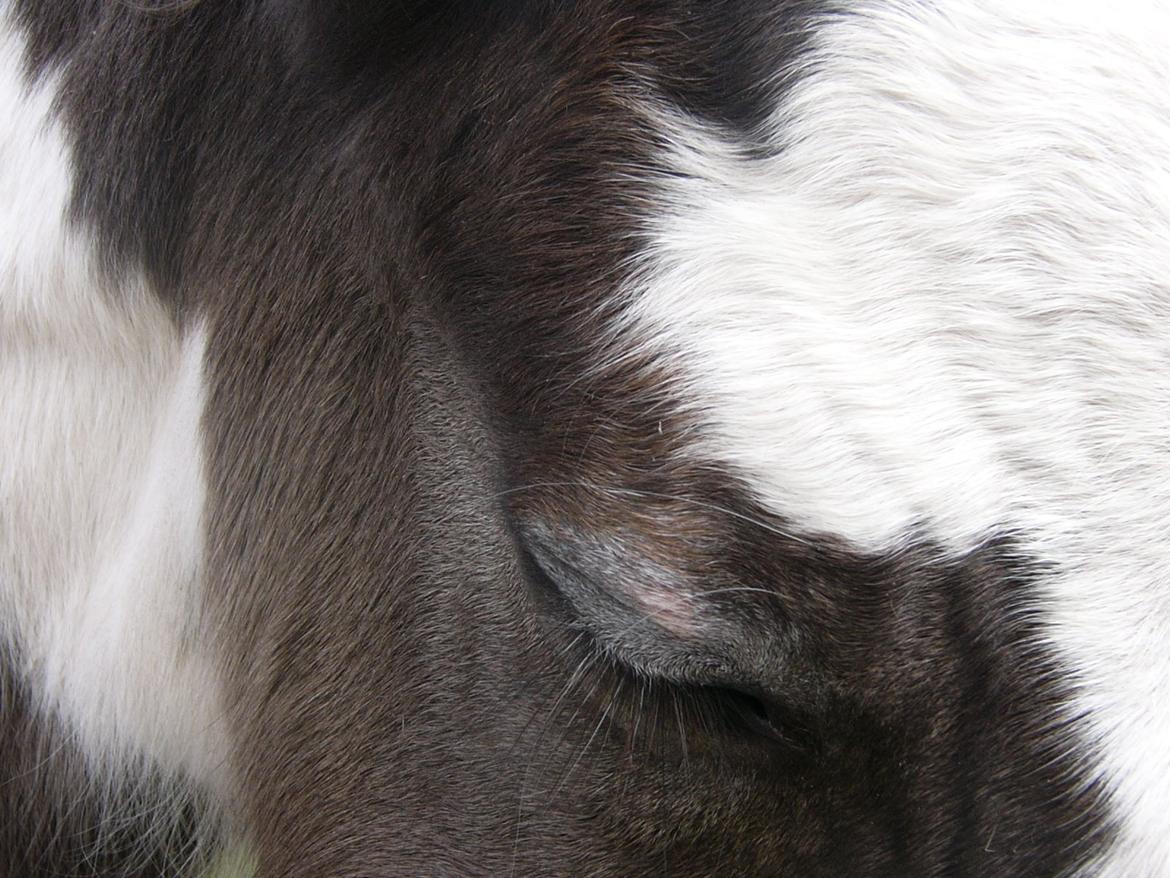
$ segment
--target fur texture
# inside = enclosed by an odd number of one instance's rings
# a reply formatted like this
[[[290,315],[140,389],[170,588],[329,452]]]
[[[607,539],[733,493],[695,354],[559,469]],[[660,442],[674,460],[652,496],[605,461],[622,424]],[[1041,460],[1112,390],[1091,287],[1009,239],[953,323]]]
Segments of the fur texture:
[[[310,0],[161,4],[8,0],[0,10],[0,472],[0,874],[164,875],[194,867],[230,835],[253,845],[260,875],[897,875],[1162,876],[1170,872],[1166,791],[1170,661],[1165,529],[1170,130],[1165,105],[1170,14],[1156,1],[1127,0],[1106,15],[1091,2],[627,2],[323,3]]]
[[[665,162],[677,172],[664,186],[667,208],[647,221],[651,241],[629,293],[631,329],[669,359],[704,430],[697,446],[740,471],[761,503],[794,522],[880,550],[891,550],[923,531],[959,552],[998,532],[1020,533],[1022,549],[1052,567],[1041,591],[1049,638],[1076,671],[1081,709],[1121,814],[1125,843],[1103,875],[1170,874],[1170,805],[1161,778],[1170,775],[1170,701],[1160,691],[1170,672],[1170,619],[1163,612],[1170,561],[1163,551],[1170,486],[1155,475],[1170,466],[1161,437],[1170,429],[1167,326],[1170,316],[1165,254],[1170,252],[1170,119],[1164,111],[1170,12],[1158,4],[1130,3],[1105,16],[1095,3],[862,4],[818,30],[805,62],[810,69],[767,125],[773,150],[761,158],[714,125],[666,110],[648,110],[666,135]]]
[[[164,808],[163,828],[185,807],[170,777],[185,774],[209,784],[219,774],[226,750],[218,685],[200,633],[203,481],[199,450],[202,341],[197,329],[184,341],[139,276],[106,273],[89,239],[69,222],[71,187],[70,153],[51,109],[59,78],[47,71],[37,80],[25,81],[21,37],[8,16],[0,27],[0,95],[6,126],[0,141],[1,228],[0,367],[0,446],[5,450],[0,475],[0,609],[10,687],[3,725],[8,742],[5,779],[55,764],[71,776],[72,791],[53,807],[86,813],[93,822],[76,828],[88,856],[102,863],[98,839],[104,832],[123,848],[127,843],[117,825],[137,821],[132,812],[103,814],[101,799],[125,808]],[[57,731],[20,751],[28,720],[38,716]],[[76,868],[45,851],[43,868]],[[6,814],[10,826],[27,815]]]

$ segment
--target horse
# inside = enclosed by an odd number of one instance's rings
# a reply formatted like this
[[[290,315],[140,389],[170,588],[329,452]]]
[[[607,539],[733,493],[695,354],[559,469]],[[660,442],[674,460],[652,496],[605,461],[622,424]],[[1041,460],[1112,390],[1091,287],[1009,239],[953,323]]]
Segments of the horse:
[[[1161,878],[1170,874],[1170,7],[1140,0],[684,0],[0,0],[0,876],[198,876],[235,849],[265,878],[389,876],[1051,876]]]

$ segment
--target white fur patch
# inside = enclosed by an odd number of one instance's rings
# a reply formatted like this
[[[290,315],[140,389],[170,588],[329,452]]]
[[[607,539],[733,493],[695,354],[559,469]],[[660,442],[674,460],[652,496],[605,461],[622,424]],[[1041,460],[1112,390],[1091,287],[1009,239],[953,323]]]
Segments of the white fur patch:
[[[17,645],[31,691],[73,731],[84,751],[100,764],[116,766],[129,759],[145,759],[204,780],[214,779],[223,753],[219,688],[200,633],[201,517],[204,487],[200,461],[203,332],[182,337],[141,278],[102,275],[86,233],[66,219],[71,192],[70,155],[53,116],[53,80],[26,85],[21,72],[22,40],[0,7],[0,361],[0,633]]]
[[[700,452],[731,464],[749,479],[760,501],[799,527],[843,536],[859,547],[881,551],[924,532],[960,553],[994,532],[1017,529],[1031,552],[1058,565],[1045,594],[1052,641],[1075,671],[1122,835],[1116,849],[1089,874],[1134,878],[1170,873],[1170,235],[1170,9],[1156,1],[943,0],[852,4],[853,13],[826,22],[816,36],[807,71],[774,118],[775,156],[751,155],[733,136],[660,104],[647,109],[670,142],[666,161],[679,175],[663,180],[661,210],[647,222],[653,244],[630,281],[631,321],[619,329],[672,361],[703,424]]]

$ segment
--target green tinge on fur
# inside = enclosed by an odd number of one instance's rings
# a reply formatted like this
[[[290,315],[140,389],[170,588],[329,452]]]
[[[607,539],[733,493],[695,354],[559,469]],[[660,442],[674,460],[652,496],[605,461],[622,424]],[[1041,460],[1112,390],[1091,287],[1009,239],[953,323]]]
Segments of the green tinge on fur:
[[[253,854],[245,845],[237,845],[226,850],[212,865],[202,878],[253,878],[257,871],[257,864]]]

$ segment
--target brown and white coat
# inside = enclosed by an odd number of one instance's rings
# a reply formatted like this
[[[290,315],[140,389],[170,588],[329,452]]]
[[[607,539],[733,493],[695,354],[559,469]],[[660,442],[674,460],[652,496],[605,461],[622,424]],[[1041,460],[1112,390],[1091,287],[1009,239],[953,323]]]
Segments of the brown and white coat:
[[[250,844],[262,876],[1170,876],[1170,7],[1152,0],[732,0],[350,0],[0,0],[0,876],[195,873],[224,844]]]

